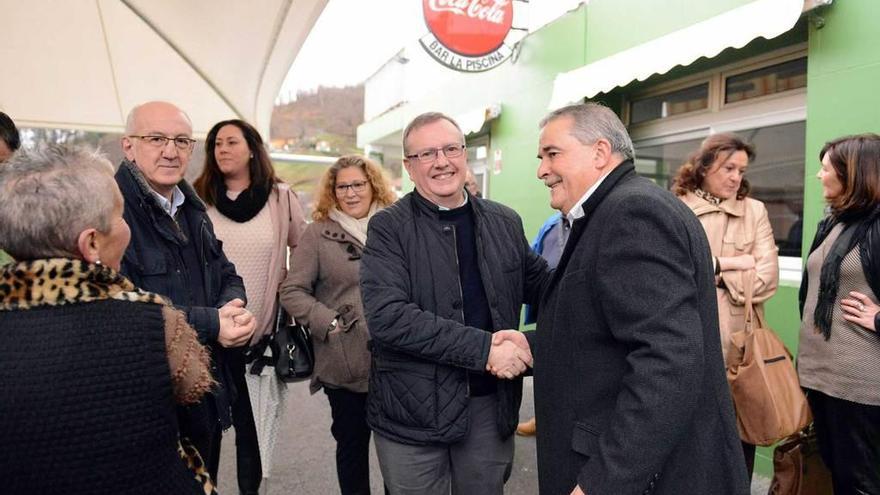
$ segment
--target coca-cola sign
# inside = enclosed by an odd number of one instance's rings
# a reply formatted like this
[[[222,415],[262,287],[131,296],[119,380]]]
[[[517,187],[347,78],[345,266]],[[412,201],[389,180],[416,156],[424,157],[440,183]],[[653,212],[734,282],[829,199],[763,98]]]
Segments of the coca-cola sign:
[[[512,27],[514,10],[512,0],[422,0],[425,21],[430,32],[419,41],[427,52],[437,61],[455,70],[470,72],[481,72],[495,67],[510,56],[512,50],[505,43]]]

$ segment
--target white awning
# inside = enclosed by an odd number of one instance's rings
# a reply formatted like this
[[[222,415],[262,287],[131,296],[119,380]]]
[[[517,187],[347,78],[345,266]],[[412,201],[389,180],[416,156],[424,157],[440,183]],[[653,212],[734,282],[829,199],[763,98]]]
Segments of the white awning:
[[[256,3],[233,0],[0,0],[0,30],[4,41],[0,45],[0,60],[4,68],[0,83],[0,110],[9,114],[21,127],[51,127],[120,132],[124,129],[126,115],[133,106],[149,100],[166,100],[177,104],[191,116],[196,135],[204,135],[219,119],[240,118],[250,121],[268,138],[271,110],[285,76],[327,0],[264,0]]]
[[[678,65],[687,65],[702,57],[713,57],[728,47],[740,48],[759,36],[770,39],[790,30],[800,17],[805,0],[757,0],[737,8],[568,72],[560,74],[556,77],[549,107],[553,109],[628,84],[634,80],[644,80],[655,74],[663,74]]]
[[[480,131],[486,122],[496,118],[501,115],[501,104],[495,103],[460,114],[453,114],[452,116],[460,126],[463,133],[466,136]]]

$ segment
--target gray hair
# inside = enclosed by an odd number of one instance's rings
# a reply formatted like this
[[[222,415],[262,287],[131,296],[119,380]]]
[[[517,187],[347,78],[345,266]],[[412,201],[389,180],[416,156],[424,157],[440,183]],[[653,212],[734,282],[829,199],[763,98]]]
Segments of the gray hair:
[[[403,132],[402,144],[405,155],[407,152],[407,139],[412,132],[431,123],[441,120],[445,120],[451,123],[462,135],[462,142],[464,142],[464,135],[458,123],[451,117],[440,112],[426,112],[415,117],[405,128]]]
[[[69,257],[78,253],[78,239],[81,232],[92,227],[103,233],[110,232],[114,206],[121,197],[113,176],[114,168],[104,155],[93,149],[62,145],[47,145],[34,150],[21,150],[0,168],[0,247],[8,252],[14,259],[23,260],[53,257]]]
[[[596,103],[590,103],[571,105],[554,110],[541,120],[538,128],[543,128],[551,121],[564,117],[571,117],[573,121],[571,133],[578,141],[586,145],[590,145],[603,138],[609,141],[613,151],[625,159],[634,159],[635,155],[631,139],[624,125],[615,113],[606,106]]]

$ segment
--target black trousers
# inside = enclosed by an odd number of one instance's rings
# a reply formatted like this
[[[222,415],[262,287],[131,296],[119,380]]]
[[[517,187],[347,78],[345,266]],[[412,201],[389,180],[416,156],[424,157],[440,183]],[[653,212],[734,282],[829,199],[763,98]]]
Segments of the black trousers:
[[[745,462],[750,483],[753,477],[754,466],[756,451],[756,446],[742,441],[741,442],[744,454]]]
[[[336,461],[337,473],[340,489],[342,495],[370,495],[370,489],[369,450],[371,431],[366,422],[366,402],[367,394],[349,391],[344,389],[334,389],[323,387],[331,408],[332,421],[331,432],[337,443],[336,452]]]
[[[813,415],[820,453],[824,462],[831,472],[835,495],[880,495],[880,407],[856,403],[836,398],[814,390],[807,390],[807,396]]]
[[[237,478],[240,495],[254,495],[258,493],[262,478],[262,469],[255,422],[245,379],[246,365],[243,352],[228,352],[226,356],[228,364],[232,372],[234,386],[237,391],[237,398],[232,404],[232,420],[235,431]],[[213,464],[208,465],[214,469],[210,473],[216,484],[217,476],[217,466],[220,456],[220,433],[218,428],[217,437],[214,443],[216,447],[212,453]]]

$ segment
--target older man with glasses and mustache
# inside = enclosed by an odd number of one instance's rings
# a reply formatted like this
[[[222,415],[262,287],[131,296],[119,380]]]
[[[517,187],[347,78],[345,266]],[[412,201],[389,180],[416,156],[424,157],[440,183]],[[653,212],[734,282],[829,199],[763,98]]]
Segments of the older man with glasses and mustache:
[[[186,313],[188,321],[197,332],[201,342],[211,347],[212,372],[217,385],[198,405],[178,408],[181,435],[189,438],[202,456],[212,477],[216,480],[221,430],[231,426],[230,404],[235,393],[224,358],[224,348],[238,347],[247,344],[255,328],[255,319],[245,308],[246,296],[243,282],[223,252],[203,203],[184,179],[195,142],[189,117],[172,103],[155,101],[136,106],[129,114],[122,146],[125,157],[115,176],[125,202],[124,217],[131,229],[131,240],[122,260],[121,271],[139,287],[164,296]]]
[[[548,274],[546,263],[529,248],[519,216],[510,208],[466,193],[465,182],[468,169],[463,134],[453,118],[434,112],[418,116],[404,129],[403,142],[406,167],[416,190],[374,216],[371,222],[361,266],[361,291],[372,340],[372,365],[366,418],[373,431],[383,478],[391,494],[447,495],[451,493],[500,494],[512,467],[514,448],[512,435],[516,427],[522,390],[521,375],[532,362],[524,337],[517,330],[522,302],[536,302]],[[492,346],[492,333],[507,335],[504,341]]]

